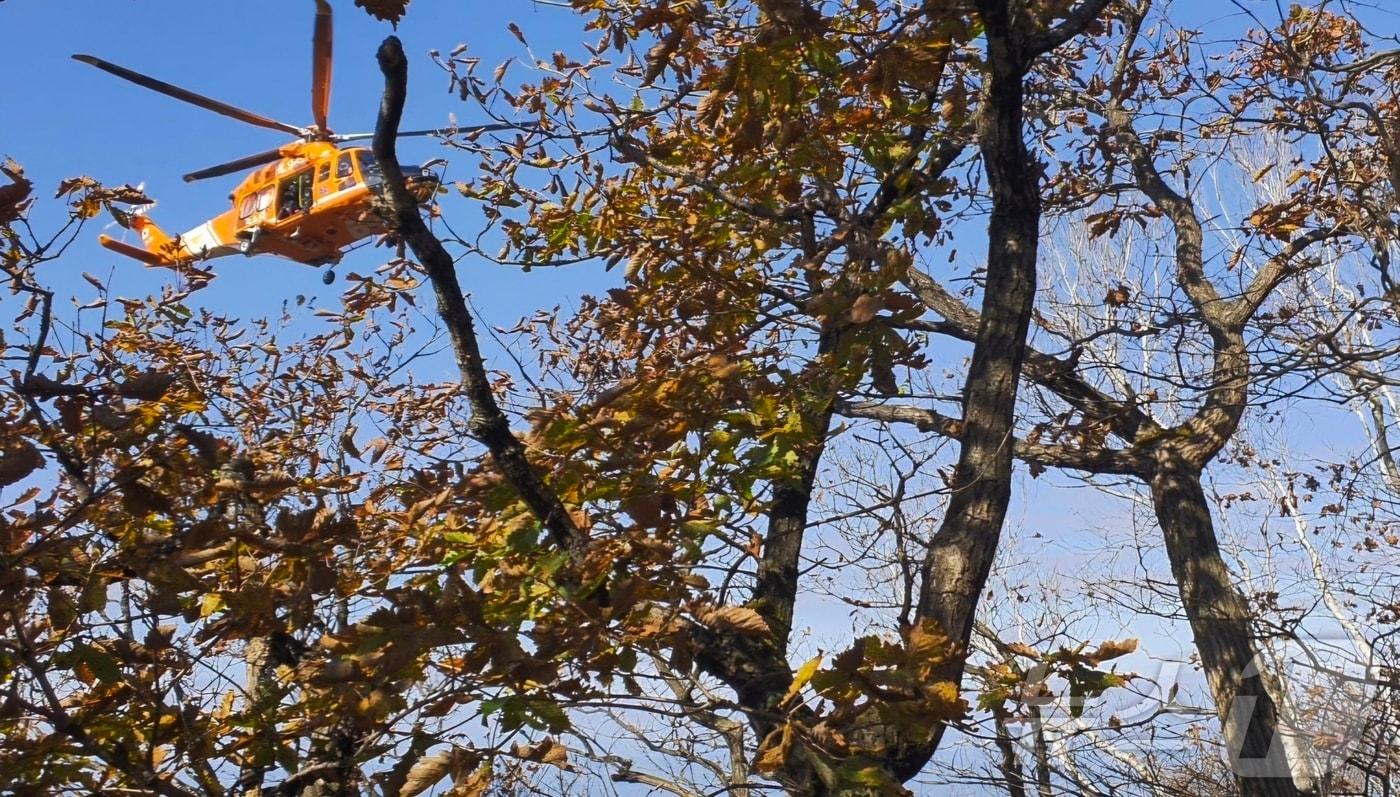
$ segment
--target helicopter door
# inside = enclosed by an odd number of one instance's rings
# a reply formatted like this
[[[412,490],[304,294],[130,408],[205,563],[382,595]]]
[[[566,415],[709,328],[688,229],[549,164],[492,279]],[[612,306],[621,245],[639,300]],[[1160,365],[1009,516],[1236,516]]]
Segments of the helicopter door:
[[[312,203],[312,193],[313,173],[310,168],[287,178],[280,183],[278,194],[278,208],[277,215],[278,219],[285,219],[308,210]]]

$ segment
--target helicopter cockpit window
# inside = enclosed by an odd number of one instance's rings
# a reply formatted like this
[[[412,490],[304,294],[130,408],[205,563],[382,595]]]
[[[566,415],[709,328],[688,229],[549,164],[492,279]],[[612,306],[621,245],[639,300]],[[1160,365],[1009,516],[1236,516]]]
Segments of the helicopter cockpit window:
[[[368,185],[375,185],[381,181],[381,171],[371,151],[367,150],[359,150],[358,155],[360,166],[360,171],[364,182]]]
[[[337,164],[336,175],[338,179],[345,179],[353,176],[353,169],[350,153],[343,153],[339,155]]]
[[[254,213],[257,205],[257,196],[250,194],[241,201],[239,209],[239,220],[246,219]]]
[[[269,186],[260,191],[257,196],[257,200],[256,211],[261,212],[265,211],[272,205],[273,192],[273,188]]]

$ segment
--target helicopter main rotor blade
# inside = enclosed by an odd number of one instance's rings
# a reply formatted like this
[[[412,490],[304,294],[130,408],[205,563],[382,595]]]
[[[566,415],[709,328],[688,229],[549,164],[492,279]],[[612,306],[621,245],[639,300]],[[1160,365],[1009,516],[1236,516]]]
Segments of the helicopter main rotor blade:
[[[282,156],[279,148],[252,155],[184,175],[184,181],[189,182],[234,173],[276,161]]]
[[[317,9],[315,19],[313,39],[312,90],[312,106],[313,118],[319,132],[323,135],[329,134],[328,121],[331,88],[333,39],[332,22],[332,9],[327,0],[316,0]]]
[[[466,134],[504,130],[531,129],[533,124],[494,123],[492,124],[473,125],[454,128],[448,128],[425,130],[401,131],[397,133],[397,137],[424,136],[449,136],[455,134]],[[374,133],[362,133],[344,134],[332,136],[331,139],[336,142],[342,142],[369,139],[373,138]]]
[[[213,99],[86,54],[74,54],[73,58],[144,87],[197,106],[253,125],[276,130],[296,136],[304,136],[305,130]]]

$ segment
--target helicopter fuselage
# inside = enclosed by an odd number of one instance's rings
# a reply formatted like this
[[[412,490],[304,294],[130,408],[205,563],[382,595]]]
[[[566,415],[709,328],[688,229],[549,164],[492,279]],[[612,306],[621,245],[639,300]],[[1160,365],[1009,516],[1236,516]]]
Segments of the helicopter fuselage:
[[[337,263],[345,248],[364,238],[389,232],[386,224],[370,207],[382,176],[368,148],[340,148],[329,142],[293,142],[282,149],[282,159],[251,172],[231,193],[231,209],[178,236],[170,237],[148,220],[140,217],[134,225],[143,238],[144,250],[102,236],[101,245],[153,265],[169,265],[236,254],[273,254],[310,265]],[[405,180],[420,201],[428,201],[437,189],[437,179],[431,172],[409,168]]]

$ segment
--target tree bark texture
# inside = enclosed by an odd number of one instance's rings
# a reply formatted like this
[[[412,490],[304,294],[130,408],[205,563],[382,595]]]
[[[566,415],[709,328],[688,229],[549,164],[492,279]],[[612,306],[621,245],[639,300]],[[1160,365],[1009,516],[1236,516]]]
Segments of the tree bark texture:
[[[960,455],[944,520],[932,540],[923,569],[923,581],[916,618],[933,622],[961,652],[967,650],[978,599],[989,575],[1011,493],[1014,410],[1035,291],[1040,211],[1039,169],[1024,144],[1023,80],[1030,61],[1017,42],[1004,0],[980,0],[977,4],[987,28],[989,77],[979,121],[978,139],[994,203],[988,226],[989,241],[982,312],[964,390]],[[959,654],[939,677],[960,684],[965,656]]]
[[[1166,446],[1156,452],[1156,467],[1149,480],[1155,512],[1164,535],[1167,553],[1224,732],[1231,760],[1240,778],[1241,792],[1246,797],[1298,797],[1309,793],[1294,783],[1281,733],[1285,733],[1269,690],[1270,672],[1260,658],[1251,630],[1251,616],[1246,599],[1235,586],[1220,552],[1199,468]]]

